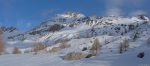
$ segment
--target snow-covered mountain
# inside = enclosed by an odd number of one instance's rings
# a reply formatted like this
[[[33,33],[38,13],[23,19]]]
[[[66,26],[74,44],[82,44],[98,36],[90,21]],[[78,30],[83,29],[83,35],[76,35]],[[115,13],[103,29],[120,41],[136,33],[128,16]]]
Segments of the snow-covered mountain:
[[[13,40],[28,40],[44,42],[50,41],[50,42],[54,43],[58,42],[62,40],[67,40],[81,38],[87,38],[94,37],[102,35],[114,35],[112,36],[119,35],[123,35],[139,27],[144,24],[147,24],[149,20],[148,17],[144,16],[144,15],[129,17],[125,17],[119,16],[121,17],[111,16],[106,17],[90,16],[85,16],[82,14],[78,13],[66,12],[68,13],[60,14],[56,15],[56,17],[50,19],[44,22],[43,22],[38,26],[34,28],[33,29],[23,33],[15,35],[9,36],[8,39]]]
[[[133,17],[115,16],[86,16],[80,13],[74,12],[66,12],[68,13],[60,14],[56,15],[55,17],[51,18],[32,29],[22,33],[15,32],[11,32],[8,36],[8,34],[4,34],[4,35],[6,42],[6,51],[8,54],[11,53],[13,48],[15,47],[20,48],[21,52],[26,55],[21,55],[17,56],[13,55],[8,55],[1,57],[0,55],[1,60],[0,58],[0,65],[2,61],[2,66],[9,66],[16,63],[17,64],[13,66],[50,66],[48,65],[55,66],[106,66],[139,66],[144,64],[149,65],[150,61],[149,57],[150,53],[148,52],[150,49],[147,45],[149,45],[150,31],[150,24],[149,17],[144,15],[132,16]],[[101,49],[95,57],[90,58],[86,59],[84,58],[80,60],[76,61],[69,62],[62,59],[62,56],[64,56],[69,53],[74,52],[78,52],[86,54],[90,53],[90,49],[97,38],[101,45]],[[35,43],[41,43],[45,45],[47,47],[39,51],[39,55],[34,56],[30,55],[30,52],[32,55],[32,48],[34,47]],[[121,54],[120,55],[119,50],[120,45],[124,42],[124,39],[128,41],[129,45],[127,50]],[[10,61],[16,58],[23,60],[18,63],[14,61],[8,64],[3,61],[6,57],[6,61]],[[141,61],[137,56],[137,54],[141,52],[145,52],[145,57]],[[64,43],[68,45],[66,47],[60,45]],[[124,63],[128,63],[130,64],[122,65],[122,64]],[[33,60],[33,63],[29,62]],[[28,60],[27,58],[32,58]],[[29,54],[26,54],[27,51]],[[44,58],[39,58],[39,57],[43,57]],[[11,59],[8,58],[11,57]],[[126,58],[131,58],[129,59]],[[25,65],[23,64],[26,63]]]

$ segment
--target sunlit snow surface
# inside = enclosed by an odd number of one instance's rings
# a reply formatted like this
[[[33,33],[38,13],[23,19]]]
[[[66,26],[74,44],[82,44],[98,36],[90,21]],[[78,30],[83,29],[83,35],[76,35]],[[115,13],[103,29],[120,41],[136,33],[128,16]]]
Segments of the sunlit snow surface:
[[[0,56],[0,66],[150,66],[150,47],[147,46],[147,39],[150,38],[150,27],[149,23],[142,25],[141,24],[146,21],[149,21],[149,19],[145,17],[146,19],[147,20],[142,20],[137,18],[137,17],[126,18],[122,17],[105,17],[101,19],[104,22],[108,22],[113,24],[115,26],[108,26],[108,28],[103,28],[103,26],[107,26],[105,24],[101,25],[97,25],[96,26],[97,22],[89,23],[91,24],[87,25],[84,23],[82,23],[73,28],[65,28],[59,31],[53,33],[51,32],[46,34],[42,36],[37,36],[39,35],[34,36],[26,35],[28,37],[27,39],[23,41],[15,40],[9,40],[8,42],[6,38],[6,51],[7,53]],[[92,43],[95,39],[97,37],[102,46],[103,45],[101,50],[97,56],[96,57],[88,58],[84,58],[80,60],[69,61],[63,60],[63,58],[62,57],[68,53],[73,52],[77,52],[88,53],[88,49],[87,51],[83,51],[81,50],[85,47],[91,47],[93,43]],[[55,44],[54,45],[55,41],[56,41],[60,39],[71,39],[66,43],[71,45],[71,47],[67,48],[64,49],[58,52],[54,53],[46,52],[48,53],[42,53],[42,52],[36,55],[33,53],[24,53],[24,51],[29,50],[31,50],[32,47],[34,42],[44,42],[51,45],[52,46],[47,47],[46,50],[50,50],[51,48],[59,46],[59,43]],[[131,24],[135,24],[135,26],[138,22],[140,25],[135,29],[123,35],[120,35],[120,33],[115,33],[115,31],[110,29],[111,28],[119,27],[118,26],[118,24],[124,24],[128,25]],[[130,46],[127,52],[123,53],[124,54],[119,54],[118,48],[120,44],[123,40],[125,38],[129,39],[129,42]],[[94,26],[101,29],[96,29],[96,30],[99,34],[95,37],[86,37],[87,34],[89,29],[90,29]],[[21,49],[22,53],[23,54],[11,54],[14,47],[18,47]],[[140,37],[135,41],[132,40],[132,36],[138,31],[140,33]],[[143,59],[137,58],[137,54],[141,52],[145,52],[145,56]],[[107,31],[113,33],[113,35],[101,34],[102,31]],[[72,20],[72,16],[68,15],[60,15],[61,17],[69,19],[71,18]],[[78,17],[81,18],[85,17],[84,15],[80,15],[79,13]],[[124,27],[123,29],[122,27],[120,31],[124,31]],[[36,30],[44,29],[41,27]],[[7,37],[10,34],[6,34]],[[112,19],[111,21],[109,20]]]

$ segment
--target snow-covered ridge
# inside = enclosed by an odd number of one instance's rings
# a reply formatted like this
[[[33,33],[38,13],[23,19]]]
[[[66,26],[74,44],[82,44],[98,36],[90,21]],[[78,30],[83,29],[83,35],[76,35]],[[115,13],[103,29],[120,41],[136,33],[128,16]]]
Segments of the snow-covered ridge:
[[[80,38],[91,37],[101,35],[107,34],[112,35],[121,35],[126,33],[145,23],[147,23],[149,22],[149,18],[143,15],[130,17],[126,17],[120,16],[121,17],[111,16],[104,17],[94,16],[84,16],[83,14],[79,13],[68,12],[63,14],[59,14],[59,16],[54,17],[47,21],[46,21],[40,25],[31,30],[28,31],[23,34],[10,36],[9,38],[20,40],[20,38],[24,39],[37,41],[38,40],[47,41],[52,40],[53,42],[54,38],[56,41],[68,36],[69,37],[65,39]],[[43,39],[41,39],[42,38],[40,37],[45,38]],[[36,39],[39,38],[41,38],[40,39]],[[46,38],[43,37],[48,37]],[[32,39],[31,37],[32,35]],[[19,37],[20,36],[22,37]]]

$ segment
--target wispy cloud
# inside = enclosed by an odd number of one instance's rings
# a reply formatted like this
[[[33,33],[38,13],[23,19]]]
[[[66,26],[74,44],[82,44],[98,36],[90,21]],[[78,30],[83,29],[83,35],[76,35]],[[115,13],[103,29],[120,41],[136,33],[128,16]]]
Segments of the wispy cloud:
[[[138,15],[142,15],[140,14],[146,15],[147,13],[147,12],[142,10],[138,10],[138,11],[131,12],[130,15],[137,16]]]
[[[107,0],[106,3],[106,14],[109,15],[113,15],[118,16],[122,14],[122,12],[120,6],[123,6],[123,1],[125,0]]]
[[[53,13],[57,12],[58,11],[60,10],[58,9],[46,9],[48,10],[44,10],[41,14],[42,16],[46,16],[46,17]]]
[[[128,4],[133,5],[129,7],[139,7],[147,0],[106,0],[106,15],[113,15],[117,16],[125,14],[124,13],[124,12],[121,7],[123,6],[130,5]],[[135,11],[137,12],[140,10]]]
[[[23,29],[31,28],[32,26],[32,22],[26,21],[28,20],[19,19],[17,22],[16,26]]]
[[[106,15],[108,15],[111,16],[109,15],[114,16],[119,16],[123,14],[123,13],[120,8],[111,8],[106,11]]]

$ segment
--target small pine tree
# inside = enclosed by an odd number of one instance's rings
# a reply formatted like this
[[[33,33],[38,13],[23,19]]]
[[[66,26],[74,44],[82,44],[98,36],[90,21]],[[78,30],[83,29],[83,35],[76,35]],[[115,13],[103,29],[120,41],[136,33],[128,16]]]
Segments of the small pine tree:
[[[139,33],[137,31],[133,36],[133,41],[137,40],[138,37],[139,39]]]
[[[101,48],[101,46],[98,39],[96,38],[94,41],[94,42],[90,50],[90,51],[93,55],[97,55],[98,52]]]
[[[13,54],[20,54],[22,52],[18,49],[20,48],[15,47],[13,50]]]

